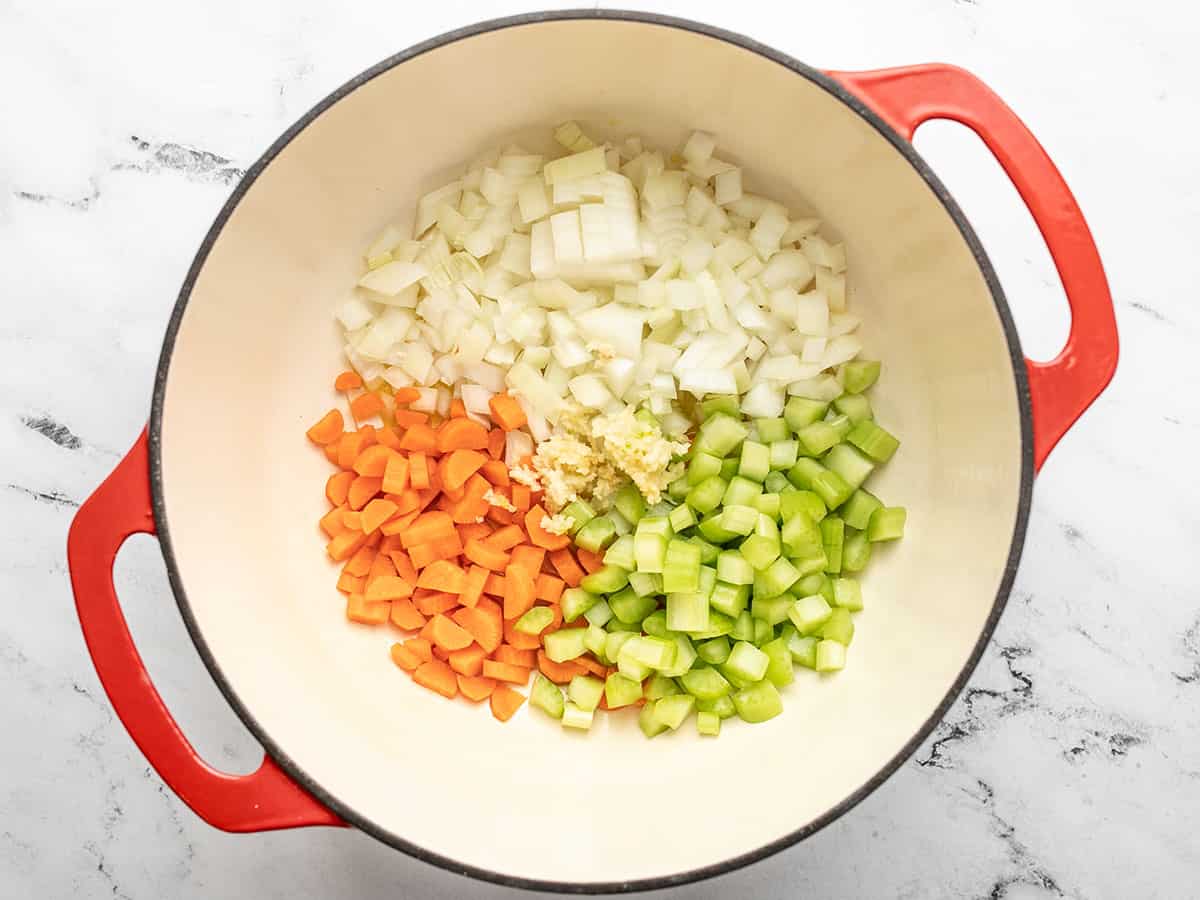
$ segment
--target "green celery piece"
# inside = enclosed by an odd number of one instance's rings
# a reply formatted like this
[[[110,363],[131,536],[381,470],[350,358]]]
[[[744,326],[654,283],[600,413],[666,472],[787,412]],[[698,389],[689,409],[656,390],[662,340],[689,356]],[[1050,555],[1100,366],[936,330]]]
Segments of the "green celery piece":
[[[708,541],[702,536],[697,535],[687,538],[688,542],[698,547],[701,553],[700,557],[702,565],[707,565],[715,562],[720,552],[721,548],[715,544]]]
[[[596,571],[584,576],[581,580],[580,585],[583,589],[596,594],[612,593],[620,590],[628,584],[629,571],[620,567],[609,565],[605,565]]]
[[[824,549],[827,561],[825,571],[834,574],[839,573],[841,569],[842,553],[844,543],[845,521],[838,516],[832,515],[820,521],[819,525]]]
[[[654,714],[656,719],[666,724],[669,729],[674,730],[678,729],[695,708],[695,697],[685,693],[682,693],[661,698],[654,702]]]
[[[867,533],[862,531],[854,531],[847,534],[843,545],[842,564],[842,571],[850,573],[854,573],[862,571],[870,560],[871,552],[871,545],[867,537]]]
[[[851,495],[840,510],[841,515],[847,525],[862,532],[868,528],[872,513],[884,505],[872,494],[860,488]]]
[[[879,377],[881,370],[881,365],[879,361],[858,359],[845,363],[842,368],[842,379],[846,391],[851,394],[860,394],[875,384]]]
[[[795,664],[811,669],[816,667],[816,653],[819,640],[816,636],[802,636],[797,632],[793,631],[787,639],[787,646]]]
[[[762,620],[773,626],[787,621],[788,613],[791,608],[795,598],[786,593],[773,597],[755,597],[752,601],[750,610],[753,618]]]
[[[680,677],[691,669],[697,658],[697,654],[693,645],[688,637],[683,634],[676,633],[672,636],[676,644],[676,655],[674,665],[669,668],[661,670],[664,675],[671,677]]]
[[[779,539],[774,539],[757,534],[752,534],[741,542],[738,548],[741,554],[751,565],[757,571],[763,571],[780,556],[781,548]]]
[[[846,416],[854,424],[873,419],[873,413],[870,402],[866,396],[859,394],[845,394],[834,401],[834,407],[838,413]]]
[[[625,623],[633,624],[642,622],[647,616],[655,610],[657,603],[655,596],[640,597],[632,588],[626,588],[608,598],[609,605],[617,619]]]
[[[762,646],[762,652],[766,654],[769,660],[766,675],[767,679],[778,687],[782,687],[793,682],[794,678],[793,659],[785,639],[777,637]]]
[[[735,585],[743,585],[752,584],[754,579],[754,567],[735,549],[721,550],[717,560],[717,577],[720,581]]]
[[[699,572],[701,564],[701,549],[688,541],[674,538],[668,544],[663,574],[663,590],[667,593],[697,591],[699,584]]]
[[[639,572],[658,574],[662,572],[665,561],[668,542],[668,535],[652,533],[636,533],[631,540],[633,547],[633,567]],[[604,561],[608,562],[607,554]],[[620,538],[618,543],[626,538]]]
[[[765,654],[751,643],[744,641],[738,641],[733,647],[729,657],[723,667],[723,671],[728,671],[745,680],[752,682],[759,681],[764,677],[769,660]]]
[[[760,441],[769,444],[787,440],[791,434],[791,430],[785,418],[778,417],[776,418],[756,418],[754,422]]]
[[[613,524],[615,533],[618,537],[623,535],[632,533],[634,526],[623,516],[615,509],[610,509],[604,517],[609,519]]]
[[[648,596],[662,593],[662,579],[660,574],[637,571],[629,573],[629,584],[639,596]]]
[[[733,505],[725,505],[722,509],[720,515],[720,525],[725,530],[741,536],[749,535],[754,530],[758,520],[758,510],[751,506]]]
[[[635,529],[635,535],[652,534],[667,537],[673,536],[674,531],[666,515],[647,514],[640,519]]]
[[[630,705],[642,697],[642,686],[640,682],[626,677],[618,672],[609,675],[605,682],[605,698],[608,708],[616,708]]]
[[[818,594],[798,598],[793,603],[788,616],[799,633],[805,636],[816,633],[821,626],[827,621],[832,613],[832,609],[823,596]]]
[[[736,615],[734,628],[730,633],[730,637],[736,640],[747,641],[753,641],[754,633],[754,620],[748,610],[744,609]]]
[[[731,684],[715,668],[694,668],[680,677],[679,682],[684,691],[698,699],[712,700],[731,692]]]
[[[720,523],[720,512],[710,515],[699,522],[697,530],[702,537],[711,542],[718,544],[726,542],[738,536],[722,527]]]
[[[794,432],[798,432],[804,427],[812,423],[820,421],[826,414],[829,404],[824,402],[800,397],[789,397],[784,409],[784,418],[790,429]]]
[[[567,533],[573,536],[588,522],[595,518],[597,514],[590,504],[581,499],[576,499],[561,510],[561,514],[570,519],[572,523]]]
[[[562,724],[564,728],[574,728],[582,730],[590,730],[594,720],[594,711],[584,709],[572,702],[566,702],[562,718]]]
[[[769,445],[769,465],[771,470],[788,470],[797,462],[799,446],[797,440],[778,440]]]
[[[714,395],[706,398],[700,405],[702,416],[706,419],[717,413],[724,413],[733,417],[741,417],[738,395]]]
[[[812,423],[801,428],[797,434],[800,444],[807,453],[812,456],[819,456],[827,451],[839,442],[841,438],[836,428],[826,421]]]
[[[575,545],[594,553],[598,553],[614,541],[617,535],[613,520],[606,516],[596,516],[581,527],[574,537]]]
[[[520,617],[513,626],[514,630],[525,634],[534,635],[540,634],[554,620],[554,611],[548,606],[534,606]]]
[[[742,445],[738,474],[743,478],[762,483],[771,468],[771,451],[767,445],[756,441],[746,440]]]
[[[647,700],[656,700],[662,697],[681,693],[681,689],[674,679],[655,673],[644,687],[644,695]]]
[[[762,572],[762,596],[771,597],[785,594],[801,576],[801,572],[788,558],[780,557]]]
[[[635,537],[630,534],[619,536],[608,548],[603,558],[604,564],[614,566],[623,569],[627,572],[632,571],[636,568],[635,551]]]
[[[604,682],[592,676],[585,675],[573,676],[568,686],[567,691],[570,701],[576,704],[579,708],[590,711],[596,709],[604,691]]]
[[[785,520],[781,533],[781,540],[790,555],[798,555],[810,553],[814,549],[823,546],[822,533],[818,525],[805,510],[795,510],[791,516]]]
[[[721,719],[719,715],[713,712],[702,711],[698,711],[696,719],[698,733],[703,736],[719,736],[721,728]]]
[[[706,479],[720,474],[722,462],[721,457],[703,452],[696,452],[688,462],[686,478],[689,487],[697,484]]]
[[[819,672],[831,672],[840,670],[845,667],[846,655],[846,646],[833,640],[822,640],[817,644],[814,669]]]
[[[846,646],[851,643],[854,633],[854,626],[850,611],[842,607],[838,607],[833,609],[829,618],[821,627],[819,632],[822,639],[834,640]]]
[[[706,640],[726,635],[732,630],[735,620],[731,617],[711,607],[709,613],[709,625],[706,630],[699,632],[689,632],[688,637],[693,640]]]
[[[721,505],[722,499],[727,487],[727,482],[718,476],[711,476],[691,488],[685,498],[686,504],[703,515],[710,513]]]
[[[761,619],[753,619],[755,633],[753,643],[756,647],[760,648],[774,637],[774,629],[765,621]]]
[[[634,632],[624,631],[626,632],[619,632],[609,633],[606,638],[604,652],[606,658],[615,665],[621,650],[626,642],[635,636]]]
[[[827,575],[821,574],[821,584],[817,592],[821,594],[831,606],[839,605],[835,601],[835,590],[833,580]],[[803,594],[797,594],[797,596],[803,596]]]
[[[556,685],[540,673],[536,673],[530,693],[530,704],[542,710],[554,719],[561,719],[564,711],[564,701],[562,693]]]
[[[706,631],[709,626],[709,599],[707,594],[696,592],[673,592],[666,595],[666,620],[668,629],[673,631],[700,632]]]
[[[606,630],[610,633],[627,633],[640,634],[642,630],[640,622],[624,622],[614,616],[605,626]]]
[[[603,627],[613,616],[611,609],[606,601],[601,598],[597,598],[596,602],[584,612],[584,617],[592,626]]]
[[[730,479],[721,499],[721,506],[738,505],[748,505],[753,499],[762,493],[762,485],[757,481],[738,475]]]
[[[787,472],[787,477],[790,483],[800,490],[811,490],[814,479],[826,471],[824,467],[816,459],[802,458]]]
[[[642,630],[648,635],[663,637],[667,635],[668,630],[666,626],[666,614],[664,609],[656,609],[642,619]]]
[[[854,488],[860,487],[876,466],[873,462],[853,446],[847,443],[842,443],[832,448],[823,460],[825,466],[842,477],[845,482]]]
[[[703,642],[696,647],[697,653],[700,659],[712,665],[719,665],[726,662],[731,651],[731,644],[726,636],[721,636]]]
[[[838,441],[844,441],[854,426],[849,417],[843,414],[837,414],[831,416],[824,421],[832,428],[838,436]]]
[[[668,730],[667,725],[656,717],[654,703],[647,703],[642,706],[638,716],[638,724],[645,737],[650,739]]]
[[[608,635],[606,631],[600,626],[589,624],[585,632],[584,639],[584,644],[586,649],[594,654],[602,662],[607,659],[604,652]]]
[[[862,593],[860,584],[857,580],[849,578],[838,578],[833,581],[836,605],[851,611],[858,611],[863,609]]]
[[[740,459],[736,456],[731,456],[723,460],[720,476],[724,481],[728,482],[737,475],[737,471],[740,464]]]
[[[780,516],[781,502],[781,495],[777,493],[763,493],[753,499],[753,507],[761,513],[773,519],[778,519]]]
[[[674,533],[681,533],[687,528],[696,524],[698,520],[692,508],[684,504],[682,504],[672,509],[668,516],[669,523]]]
[[[847,436],[847,441],[855,446],[873,460],[880,463],[887,462],[894,454],[900,444],[899,440],[889,432],[871,421],[863,421],[856,424]]]
[[[872,513],[866,534],[869,541],[873,542],[898,540],[903,537],[906,515],[906,509],[902,507],[882,507]]]
[[[822,575],[818,573],[804,576],[794,585],[790,592],[794,594],[796,597],[807,596],[812,594],[821,593],[822,584],[824,579]]]
[[[569,623],[573,622],[581,616],[587,613],[598,601],[599,597],[580,588],[567,588],[561,596],[560,601],[564,622]]]
[[[685,477],[679,477],[668,484],[667,491],[667,497],[674,503],[682,503],[690,489],[690,485]]]
[[[788,556],[789,562],[794,566],[801,576],[805,576],[816,573],[822,573],[828,565],[828,559],[822,546],[818,546],[808,550]]]
[[[651,668],[638,660],[631,649],[640,636],[635,635],[623,645],[617,657],[617,665],[619,673],[640,683],[645,681],[651,673]]]
[[[736,714],[736,710],[730,696],[725,696],[706,701],[698,700],[696,706],[698,712],[706,712],[718,716],[719,719],[729,718]]]
[[[815,522],[821,521],[827,515],[827,508],[820,496],[810,490],[794,490],[786,494],[781,495],[780,515],[785,522],[790,519],[799,511],[804,512]]]
[[[707,600],[717,582],[717,575],[715,566],[701,565],[700,569],[697,592],[703,594]],[[713,561],[715,562],[718,554],[713,553]]]
[[[709,416],[699,428],[695,443],[698,449],[722,457],[726,457],[736,450],[749,433],[745,425],[732,415],[718,412]]]
[[[553,662],[562,663],[575,659],[584,654],[587,650],[585,643],[586,629],[578,628],[562,629],[544,636],[543,643],[546,654]]]
[[[771,681],[763,680],[742,689],[733,695],[733,701],[739,716],[748,723],[759,723],[774,717],[782,712],[782,701],[775,685]]]
[[[719,580],[709,596],[709,604],[715,610],[725,615],[737,618],[746,608],[750,593],[749,586],[744,584],[738,585],[730,584]]]
[[[764,492],[781,494],[783,491],[792,486],[785,473],[778,471],[773,471],[769,473],[764,481]]]
[[[635,485],[631,483],[627,483],[617,490],[612,497],[612,504],[630,524],[636,525],[645,513],[646,509],[645,499]]]
[[[850,485],[837,473],[826,469],[814,478],[812,484],[812,490],[817,493],[829,508],[833,509],[844,503],[853,493],[855,489]]]

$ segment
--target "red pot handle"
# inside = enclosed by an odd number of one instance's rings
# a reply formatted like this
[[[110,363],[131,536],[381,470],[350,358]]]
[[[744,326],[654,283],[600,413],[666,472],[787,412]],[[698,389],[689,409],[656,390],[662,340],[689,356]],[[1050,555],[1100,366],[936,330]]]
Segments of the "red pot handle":
[[[292,780],[267,755],[259,769],[250,775],[231,775],[216,770],[202,760],[180,730],[151,681],[134,644],[116,596],[112,574],[116,554],[127,538],[136,533],[155,534],[148,474],[147,434],[145,430],[118,466],[81,507],[73,520],[68,537],[68,564],[79,618],[86,642],[101,681],[124,726],[163,780],[190,808],[211,825],[230,832],[248,832],[317,825],[344,825],[338,818]]]
[[[1040,230],[1059,273],[1071,310],[1071,329],[1063,350],[1050,362],[1026,361],[1033,411],[1035,468],[1039,468],[1062,436],[1110,382],[1118,360],[1118,339],[1111,296],[1099,255],[1083,215],[1061,175],[1038,141],[1009,107],[975,76],[952,65],[933,64],[862,72],[828,72],[909,141],[918,125],[935,118],[949,119],[970,127],[986,144],[1018,190]]]

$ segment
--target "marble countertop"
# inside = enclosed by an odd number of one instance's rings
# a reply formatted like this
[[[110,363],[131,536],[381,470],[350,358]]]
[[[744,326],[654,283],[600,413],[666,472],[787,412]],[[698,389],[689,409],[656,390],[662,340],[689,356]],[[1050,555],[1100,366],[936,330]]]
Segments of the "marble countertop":
[[[1192,356],[1200,331],[1192,270],[1200,224],[1200,83],[1194,65],[1197,13],[1170,0],[854,0],[834,5],[690,2],[645,5],[742,31],[815,65],[851,69],[944,59],[973,69],[1017,109],[1056,159],[1086,212],[1106,262],[1122,334],[1122,359],[1114,384],[1055,451],[1038,480],[1026,547],[1012,601],[970,685],[926,744],[890,780],[850,814],[795,848],[729,876],[670,892],[671,897],[1141,898],[1194,896],[1200,859],[1200,593],[1191,563],[1200,537],[1200,380]],[[203,824],[158,780],[116,720],[81,644],[64,559],[65,533],[75,509],[117,461],[145,421],[160,338],[181,279],[209,223],[247,164],[307,108],[354,73],[407,45],[470,21],[533,7],[497,2],[442,2],[415,9],[382,0],[91,4],[14,0],[0,5],[0,212],[0,534],[0,680],[0,893],[13,897],[161,898],[518,897],[513,892],[447,875],[353,832],[321,829],[248,836],[225,835]],[[976,223],[1011,299],[1027,350],[1045,359],[1061,344],[1069,316],[1049,259],[1015,193],[976,141],[952,125],[932,125],[916,141]],[[153,677],[186,732],[213,763],[238,772],[256,767],[260,752],[212,685],[178,619],[155,543],[140,537],[121,552],[116,581]]]

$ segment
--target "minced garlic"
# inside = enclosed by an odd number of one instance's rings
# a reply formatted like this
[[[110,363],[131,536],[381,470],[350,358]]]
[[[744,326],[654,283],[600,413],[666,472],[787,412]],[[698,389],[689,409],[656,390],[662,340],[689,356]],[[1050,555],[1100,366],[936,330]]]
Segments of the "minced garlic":
[[[507,498],[502,495],[497,494],[490,488],[482,495],[482,499],[492,506],[511,512],[516,512],[516,506]]]

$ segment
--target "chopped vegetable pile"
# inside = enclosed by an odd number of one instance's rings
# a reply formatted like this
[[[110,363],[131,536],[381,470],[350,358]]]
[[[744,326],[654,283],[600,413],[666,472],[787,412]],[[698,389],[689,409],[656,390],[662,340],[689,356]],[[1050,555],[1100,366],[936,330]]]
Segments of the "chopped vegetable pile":
[[[877,423],[866,392],[880,378],[880,362],[858,359],[857,317],[846,311],[845,248],[819,237],[817,219],[792,219],[785,206],[742,191],[742,170],[715,157],[713,138],[697,131],[681,149],[681,170],[633,137],[617,147],[595,144],[572,122],[554,132],[570,155],[548,161],[514,146],[492,154],[418,203],[414,241],[391,227],[366,250],[367,272],[339,311],[353,368],[334,382],[347,396],[353,429],[336,408],[307,432],[339,469],[326,484],[331,510],[321,519],[350,621],[417,633],[391,647],[391,659],[420,685],[447,696],[489,701],[494,716],[507,721],[526,699],[509,685],[531,684],[530,703],[570,728],[590,729],[595,710],[640,706],[639,723],[647,738],[680,727],[694,711],[700,735],[717,735],[725,717],[760,723],[783,710],[779,689],[794,680],[794,665],[829,674],[843,668],[863,596],[858,580],[876,544],[902,537],[907,512],[885,505],[863,486],[876,467],[892,458],[900,442]]]

